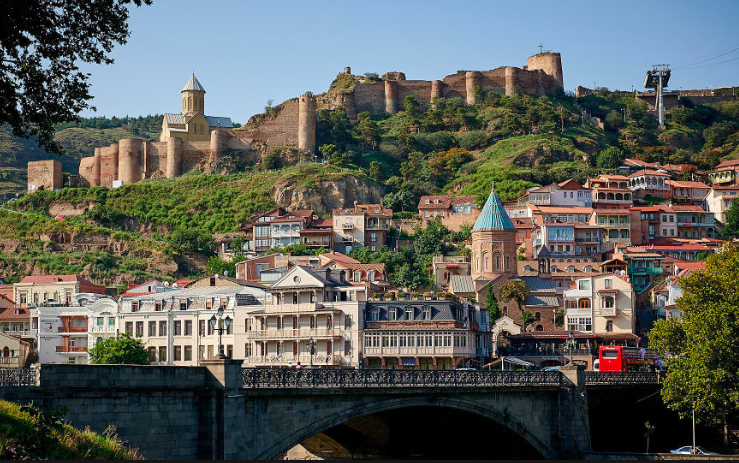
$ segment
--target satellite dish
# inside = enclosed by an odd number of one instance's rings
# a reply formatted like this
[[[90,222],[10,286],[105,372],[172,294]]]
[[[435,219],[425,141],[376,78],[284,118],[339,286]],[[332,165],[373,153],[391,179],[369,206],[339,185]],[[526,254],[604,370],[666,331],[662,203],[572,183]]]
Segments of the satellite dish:
[[[164,284],[165,289],[167,287],[169,287],[169,282],[165,281]]]
[[[215,279],[216,278],[219,278],[219,274],[215,273],[217,274],[214,274]]]
[[[223,274],[225,276],[223,277],[228,277],[228,272],[226,269]]]
[[[176,282],[172,284],[172,288],[177,288],[179,287],[178,282],[177,284]]]

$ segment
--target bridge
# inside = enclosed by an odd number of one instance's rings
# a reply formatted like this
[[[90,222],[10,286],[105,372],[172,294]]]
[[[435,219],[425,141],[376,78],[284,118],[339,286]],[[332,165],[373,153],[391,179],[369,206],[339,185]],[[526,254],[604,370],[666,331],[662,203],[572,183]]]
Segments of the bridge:
[[[85,365],[43,365],[39,371],[0,369],[0,398],[52,408],[70,407],[68,418],[73,424],[101,431],[109,424],[115,425],[120,436],[149,458],[218,459],[276,459],[294,446],[317,436],[327,436],[352,452],[366,451],[366,441],[380,442],[378,428],[402,415],[425,417],[423,425],[433,428],[435,417],[445,417],[493,430],[512,440],[523,455],[539,458],[573,457],[591,450],[587,398],[587,390],[594,388],[656,386],[660,382],[658,374],[586,372],[573,365],[563,367],[561,371],[503,371],[264,369],[242,369],[240,361],[213,360],[196,367]]]

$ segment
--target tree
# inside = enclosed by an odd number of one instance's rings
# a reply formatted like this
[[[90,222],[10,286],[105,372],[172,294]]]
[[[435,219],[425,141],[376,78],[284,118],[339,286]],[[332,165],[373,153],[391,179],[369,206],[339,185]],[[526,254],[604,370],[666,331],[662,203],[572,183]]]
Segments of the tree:
[[[519,308],[523,310],[525,299],[530,293],[530,289],[524,280],[512,280],[501,286],[499,294],[502,300],[508,302],[513,300],[518,304]]]
[[[382,183],[385,179],[385,173],[381,163],[378,161],[372,161],[370,164],[369,173],[369,177],[373,180],[378,183]]]
[[[100,338],[97,342],[88,352],[91,364],[124,364],[145,365],[149,364],[149,355],[141,340],[137,338],[132,338],[129,333],[123,333],[114,338]]]
[[[274,170],[282,168],[281,151],[279,148],[274,147],[262,158],[261,164],[262,170]]]
[[[195,228],[178,228],[171,233],[169,239],[169,243],[172,248],[181,254],[185,252],[201,252],[207,255],[213,254],[215,250],[215,243],[211,234],[204,230]]]
[[[363,143],[372,150],[376,149],[377,144],[380,138],[377,123],[371,119],[369,112],[364,112],[358,113],[357,117],[358,121],[357,130]]]
[[[63,153],[63,148],[52,139],[56,124],[72,120],[79,121],[77,114],[86,109],[96,109],[88,104],[93,97],[90,93],[89,75],[79,71],[80,63],[110,64],[114,61],[107,55],[116,44],[125,44],[129,33],[127,21],[129,16],[127,5],[133,2],[136,6],[151,4],[151,0],[115,0],[91,2],[87,0],[28,0],[15,2],[4,2],[2,27],[0,27],[0,124],[9,124],[15,136],[26,138],[36,136],[38,144],[49,151]]]
[[[644,436],[646,439],[646,451],[645,453],[649,454],[650,442],[650,437],[654,434],[655,430],[655,426],[653,425],[648,421],[646,421],[644,425]]]
[[[689,418],[695,409],[696,421],[710,425],[724,425],[725,439],[729,432],[725,424],[739,412],[739,284],[739,252],[727,242],[721,252],[708,258],[705,271],[697,271],[679,281],[684,294],[676,300],[677,307],[682,313],[682,319],[658,320],[649,334],[650,343],[666,360],[667,374],[663,382],[661,393],[667,407],[677,412],[681,418]]]
[[[734,201],[726,214],[726,222],[723,229],[721,229],[720,234],[722,239],[730,240],[736,238],[739,234],[739,201]]]
[[[217,275],[215,274],[224,275],[228,275],[235,278],[235,266],[236,262],[232,261],[228,262],[216,256],[211,256],[208,261],[205,270],[208,275]]]
[[[494,290],[489,286],[486,299],[486,309],[488,310],[489,314],[490,323],[493,323],[503,315],[499,307],[497,299]]]
[[[555,319],[554,317],[555,327],[563,327],[564,325],[564,309],[558,309],[555,313]]]
[[[416,117],[416,110],[418,106],[418,102],[413,95],[407,95],[404,99],[404,109],[407,116],[412,119]]]
[[[598,168],[603,169],[614,169],[619,167],[623,161],[624,157],[623,151],[616,147],[611,146],[600,152],[597,158],[596,164]]]
[[[521,322],[524,330],[529,326],[534,323],[535,319],[536,320],[534,316],[531,312],[526,310],[522,310],[521,315]]]

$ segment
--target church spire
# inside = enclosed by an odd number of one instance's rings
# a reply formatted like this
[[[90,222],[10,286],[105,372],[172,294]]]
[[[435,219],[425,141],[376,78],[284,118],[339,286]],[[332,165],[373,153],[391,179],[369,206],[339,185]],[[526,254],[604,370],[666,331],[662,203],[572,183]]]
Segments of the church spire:
[[[472,230],[516,230],[506,212],[500,200],[495,193],[494,186],[494,182],[491,182],[491,192]]]

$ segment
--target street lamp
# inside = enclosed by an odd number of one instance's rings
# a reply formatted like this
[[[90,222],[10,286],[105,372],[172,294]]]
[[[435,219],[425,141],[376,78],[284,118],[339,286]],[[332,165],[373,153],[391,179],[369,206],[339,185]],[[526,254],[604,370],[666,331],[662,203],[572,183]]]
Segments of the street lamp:
[[[567,343],[569,348],[570,358],[570,363],[573,363],[574,348],[575,340],[574,334],[571,330],[568,335]]]
[[[313,365],[313,355],[315,354],[315,350],[316,344],[315,340],[311,337],[308,342],[306,346],[306,351],[310,353],[310,366],[312,369]]]
[[[226,359],[222,343],[222,335],[224,331],[228,330],[231,324],[231,319],[229,316],[223,317],[224,311],[223,307],[219,307],[217,312],[218,318],[215,314],[210,318],[210,322],[211,326],[214,331],[218,331],[219,335],[218,340],[218,359]]]

